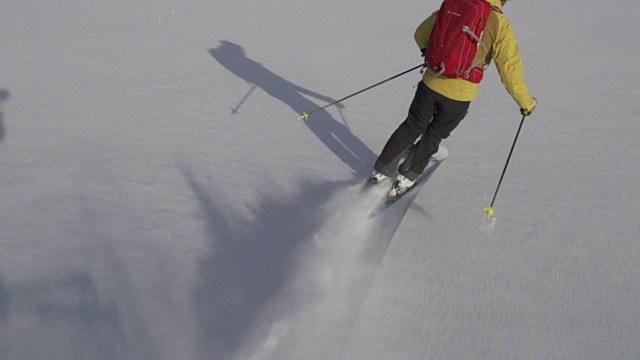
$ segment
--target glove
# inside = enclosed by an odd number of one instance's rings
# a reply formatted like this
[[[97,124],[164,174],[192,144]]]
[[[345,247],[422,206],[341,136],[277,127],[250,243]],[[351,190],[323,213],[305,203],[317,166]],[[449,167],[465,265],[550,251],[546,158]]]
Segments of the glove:
[[[420,50],[422,58],[423,56],[424,58],[427,48],[421,48]]]
[[[535,97],[533,97],[531,102],[527,108],[521,108],[520,111],[523,116],[529,116],[534,112],[535,108],[537,105],[537,101]]]

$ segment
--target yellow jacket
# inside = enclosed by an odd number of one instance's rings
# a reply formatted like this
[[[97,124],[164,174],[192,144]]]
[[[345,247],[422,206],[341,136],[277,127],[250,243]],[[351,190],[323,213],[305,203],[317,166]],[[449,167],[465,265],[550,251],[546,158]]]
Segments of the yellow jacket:
[[[515,32],[506,16],[496,11],[492,11],[481,39],[489,51],[489,54],[482,46],[478,47],[474,63],[478,63],[484,67],[490,64],[492,57],[495,63],[503,84],[509,93],[521,108],[529,110],[535,107],[535,101],[531,95],[524,79],[524,66],[519,51],[517,38]],[[427,69],[422,80],[428,87],[446,97],[460,101],[470,101],[476,98],[478,91],[479,85],[460,78],[455,79],[438,76],[431,70]],[[435,12],[418,26],[414,36],[416,42],[421,49],[426,48],[436,19]],[[501,8],[500,0],[487,0],[494,6]]]

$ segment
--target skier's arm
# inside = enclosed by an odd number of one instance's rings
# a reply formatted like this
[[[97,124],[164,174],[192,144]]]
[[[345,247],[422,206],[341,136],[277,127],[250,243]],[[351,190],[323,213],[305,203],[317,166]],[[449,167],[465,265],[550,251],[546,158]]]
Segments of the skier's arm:
[[[419,25],[414,34],[414,38],[418,46],[421,50],[427,48],[428,42],[434,26],[436,19],[436,14],[438,13],[434,13],[426,19]]]
[[[521,108],[526,110],[533,109],[536,105],[535,100],[531,95],[524,79],[524,65],[521,57],[515,32],[508,20],[504,19],[506,21],[500,21],[498,35],[493,47],[493,57],[502,82],[506,89]]]

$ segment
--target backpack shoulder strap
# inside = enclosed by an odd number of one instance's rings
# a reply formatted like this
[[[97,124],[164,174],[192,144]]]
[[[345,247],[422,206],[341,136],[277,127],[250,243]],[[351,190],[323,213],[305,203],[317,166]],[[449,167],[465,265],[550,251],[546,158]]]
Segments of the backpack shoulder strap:
[[[492,10],[497,12],[501,14],[503,14],[502,10],[498,7],[494,5],[491,5]]]

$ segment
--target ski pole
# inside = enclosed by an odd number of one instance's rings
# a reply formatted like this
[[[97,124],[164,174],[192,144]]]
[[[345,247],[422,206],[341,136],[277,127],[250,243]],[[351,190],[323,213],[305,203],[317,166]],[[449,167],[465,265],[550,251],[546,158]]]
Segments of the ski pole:
[[[486,215],[486,221],[491,217],[495,217],[496,212],[493,206],[496,199],[497,194],[504,177],[508,165],[514,149],[521,129],[523,125],[526,115],[523,116],[510,151],[505,165],[501,176],[495,192],[490,207],[485,207],[484,211]]]
[[[356,92],[341,99],[335,101],[322,107],[317,108],[309,112],[303,112],[302,116],[298,117],[298,120],[308,120],[310,115],[324,109],[341,102],[354,96],[380,85],[398,77],[419,68],[424,66],[424,63],[417,66],[379,82],[375,84]]]

